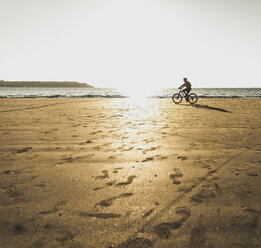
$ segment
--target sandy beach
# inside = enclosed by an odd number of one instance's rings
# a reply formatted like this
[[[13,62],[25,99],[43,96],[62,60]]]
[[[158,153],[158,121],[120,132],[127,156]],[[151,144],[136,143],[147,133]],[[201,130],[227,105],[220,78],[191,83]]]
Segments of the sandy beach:
[[[135,102],[130,99],[0,99],[0,247],[46,247],[93,248],[145,248],[149,247],[162,248],[186,247],[229,248],[261,247],[261,99],[200,99],[196,107],[186,103],[175,105],[171,99],[146,99]]]

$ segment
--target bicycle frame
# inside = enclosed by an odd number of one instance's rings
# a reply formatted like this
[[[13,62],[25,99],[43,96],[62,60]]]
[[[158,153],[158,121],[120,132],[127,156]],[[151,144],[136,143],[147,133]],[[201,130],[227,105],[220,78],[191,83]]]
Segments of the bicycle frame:
[[[183,96],[181,97],[185,97],[185,98],[189,96],[187,95],[189,94],[185,93],[181,88],[179,93]]]

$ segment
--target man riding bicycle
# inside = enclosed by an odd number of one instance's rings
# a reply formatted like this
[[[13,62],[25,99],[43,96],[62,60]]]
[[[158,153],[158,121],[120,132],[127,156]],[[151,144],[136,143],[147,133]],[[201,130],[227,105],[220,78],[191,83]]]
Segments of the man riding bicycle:
[[[188,101],[187,97],[189,93],[191,90],[191,84],[187,79],[187,78],[182,79],[184,80],[184,84],[183,84],[177,89],[181,89],[184,88],[182,91],[185,93],[186,97],[186,101]]]

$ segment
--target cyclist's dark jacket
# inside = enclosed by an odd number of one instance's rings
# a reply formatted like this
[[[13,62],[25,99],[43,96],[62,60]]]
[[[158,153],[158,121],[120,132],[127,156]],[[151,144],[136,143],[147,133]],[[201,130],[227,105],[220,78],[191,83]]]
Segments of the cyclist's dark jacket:
[[[186,89],[191,89],[191,83],[188,81],[187,81],[180,87],[186,87]]]

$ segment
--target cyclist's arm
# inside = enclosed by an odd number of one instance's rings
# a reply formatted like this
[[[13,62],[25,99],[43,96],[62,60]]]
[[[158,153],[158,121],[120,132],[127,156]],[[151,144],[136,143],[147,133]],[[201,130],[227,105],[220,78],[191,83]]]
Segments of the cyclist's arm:
[[[183,88],[186,84],[186,83],[182,84],[178,89],[179,89]]]

